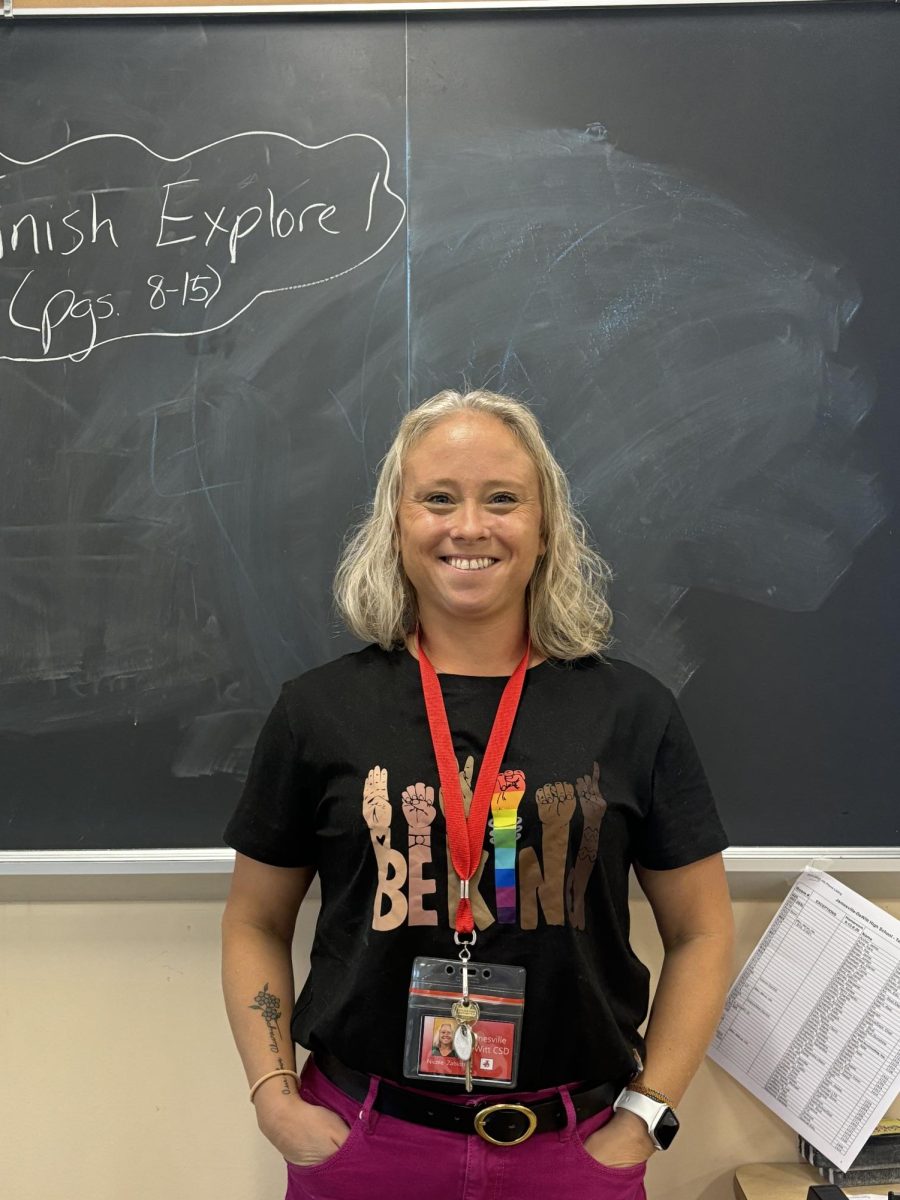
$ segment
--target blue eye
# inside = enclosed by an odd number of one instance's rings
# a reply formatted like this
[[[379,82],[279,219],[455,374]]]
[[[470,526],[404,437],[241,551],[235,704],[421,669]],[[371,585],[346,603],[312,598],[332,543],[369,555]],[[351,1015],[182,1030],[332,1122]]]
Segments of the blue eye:
[[[451,499],[446,493],[436,493],[427,496],[425,499],[426,503],[435,504],[452,503]]]
[[[499,493],[491,497],[490,503],[496,504],[516,503],[516,497],[509,493]]]

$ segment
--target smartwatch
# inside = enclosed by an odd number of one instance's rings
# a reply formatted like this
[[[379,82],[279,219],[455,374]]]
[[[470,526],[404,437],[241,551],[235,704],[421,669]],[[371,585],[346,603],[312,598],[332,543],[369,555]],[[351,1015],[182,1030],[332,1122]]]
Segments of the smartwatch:
[[[670,1146],[679,1128],[677,1116],[672,1108],[641,1093],[630,1090],[626,1087],[621,1092],[613,1105],[614,1111],[626,1110],[639,1117],[646,1125],[651,1138],[657,1150],[665,1150]]]

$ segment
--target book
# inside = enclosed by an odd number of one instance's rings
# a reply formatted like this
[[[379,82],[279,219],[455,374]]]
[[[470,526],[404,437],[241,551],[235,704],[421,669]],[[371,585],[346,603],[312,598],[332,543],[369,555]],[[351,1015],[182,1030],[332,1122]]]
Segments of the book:
[[[819,1172],[828,1183],[842,1187],[847,1186],[875,1185],[886,1186],[900,1182],[900,1165],[884,1167],[853,1168],[845,1172],[830,1168],[819,1168]]]
[[[886,1117],[880,1121],[855,1158],[849,1170],[855,1172],[864,1168],[894,1168],[896,1173],[900,1173],[900,1118]],[[820,1170],[840,1171],[838,1167],[825,1155],[818,1150],[805,1138],[798,1137],[798,1146],[801,1157]],[[860,1180],[861,1183],[876,1182],[873,1180]]]

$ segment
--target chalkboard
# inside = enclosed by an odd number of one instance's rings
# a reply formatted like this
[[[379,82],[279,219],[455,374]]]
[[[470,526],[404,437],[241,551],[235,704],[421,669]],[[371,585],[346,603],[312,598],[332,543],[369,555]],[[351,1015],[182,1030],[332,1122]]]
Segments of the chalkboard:
[[[646,666],[678,691],[735,845],[897,845],[898,563],[892,520],[900,443],[900,152],[900,16],[894,7],[802,5],[758,8],[38,22],[15,18],[0,25],[0,823],[3,849],[218,846],[259,727],[281,681],[355,646],[332,613],[329,584],[342,537],[370,497],[375,469],[406,407],[446,386],[485,385],[525,397],[543,420],[601,550],[615,567],[616,653]]]

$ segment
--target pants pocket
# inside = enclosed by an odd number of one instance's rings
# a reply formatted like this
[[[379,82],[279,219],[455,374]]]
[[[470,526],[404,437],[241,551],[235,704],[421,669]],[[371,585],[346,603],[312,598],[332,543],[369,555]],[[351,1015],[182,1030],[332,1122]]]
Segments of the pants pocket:
[[[584,1143],[591,1134],[604,1126],[611,1117],[611,1110],[607,1110],[579,1124],[569,1141],[573,1152],[580,1162],[583,1170],[594,1177],[594,1191],[590,1194],[607,1200],[644,1200],[645,1193],[643,1184],[646,1171],[646,1162],[625,1166],[611,1166],[600,1162],[591,1155]],[[602,1190],[596,1190],[598,1181]]]
[[[348,1106],[335,1103],[306,1078],[301,1078],[299,1090],[301,1099],[307,1103],[323,1108],[333,1113],[348,1125],[349,1129],[348,1137],[334,1152],[321,1162],[308,1165],[295,1164],[285,1160],[289,1176],[307,1176],[323,1172],[338,1164],[350,1155],[361,1139],[363,1123],[357,1106],[353,1111],[348,1111]]]

